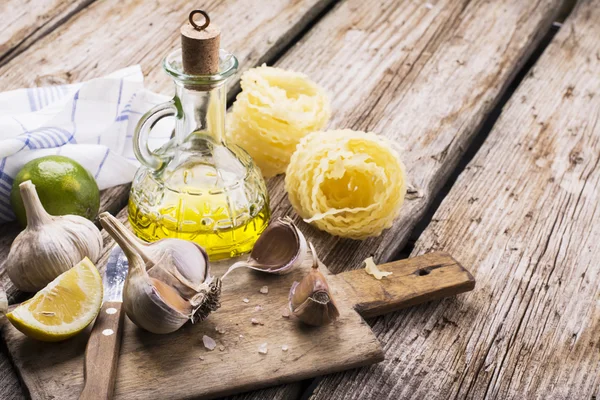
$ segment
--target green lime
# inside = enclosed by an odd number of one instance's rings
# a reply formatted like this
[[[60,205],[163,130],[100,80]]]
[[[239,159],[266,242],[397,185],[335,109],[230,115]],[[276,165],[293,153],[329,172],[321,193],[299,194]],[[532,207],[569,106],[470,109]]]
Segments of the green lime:
[[[35,159],[25,164],[14,179],[10,198],[12,207],[20,224],[25,227],[27,223],[25,209],[20,194],[19,185],[23,182],[29,180],[34,184],[41,202],[48,213],[52,215],[65,215],[70,214],[79,215],[91,220],[95,218],[99,209],[99,189],[93,176],[77,162],[67,157],[53,155]]]

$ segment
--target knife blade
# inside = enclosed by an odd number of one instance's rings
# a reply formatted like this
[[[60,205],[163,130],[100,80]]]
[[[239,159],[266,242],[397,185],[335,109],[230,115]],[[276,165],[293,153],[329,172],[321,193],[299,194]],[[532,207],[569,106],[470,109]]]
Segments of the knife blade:
[[[128,262],[123,252],[117,244],[111,252],[108,259],[105,274],[103,278],[104,294],[104,302],[113,302],[115,301],[122,302],[123,289],[128,270]]]
[[[113,394],[123,325],[122,301],[123,289],[128,270],[128,261],[119,246],[115,246],[110,253],[103,278],[104,296],[104,302],[92,329],[85,352],[84,375],[84,386],[79,399],[84,400],[100,399],[105,400],[111,399]]]

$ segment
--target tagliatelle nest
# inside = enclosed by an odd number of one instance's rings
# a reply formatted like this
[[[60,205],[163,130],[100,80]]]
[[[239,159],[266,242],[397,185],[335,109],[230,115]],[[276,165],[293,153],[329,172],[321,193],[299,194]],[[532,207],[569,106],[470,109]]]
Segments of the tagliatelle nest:
[[[268,177],[285,172],[291,156],[300,140],[309,133],[322,129],[328,122],[330,115],[330,107],[329,100],[323,88],[313,82],[303,74],[263,65],[249,70],[242,75],[241,82],[242,92],[238,95],[228,119],[227,135],[228,140],[244,148],[252,157],[261,170],[264,176]]]
[[[348,130],[334,130],[325,132],[315,132],[303,138],[292,157],[286,172],[285,185],[291,203],[298,214],[307,222],[331,234],[352,239],[363,239],[367,237],[380,235],[383,230],[390,227],[398,215],[405,196],[406,188],[405,168],[392,142],[381,136],[375,134]]]

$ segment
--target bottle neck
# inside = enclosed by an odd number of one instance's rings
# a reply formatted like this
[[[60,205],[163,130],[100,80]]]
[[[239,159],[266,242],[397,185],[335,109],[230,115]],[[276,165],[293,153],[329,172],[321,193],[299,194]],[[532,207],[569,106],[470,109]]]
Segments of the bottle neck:
[[[180,112],[177,121],[176,135],[179,143],[183,142],[191,134],[208,136],[217,143],[223,143],[225,135],[226,89],[226,84],[211,87],[201,86],[203,87],[185,85],[178,83],[176,86],[176,96],[175,101]]]

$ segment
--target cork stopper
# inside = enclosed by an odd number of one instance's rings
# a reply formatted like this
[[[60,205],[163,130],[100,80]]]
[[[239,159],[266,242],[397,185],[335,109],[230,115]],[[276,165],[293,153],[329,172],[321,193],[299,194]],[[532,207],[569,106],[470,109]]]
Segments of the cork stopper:
[[[209,16],[204,10],[195,10],[190,13],[188,23],[184,24],[181,28],[182,58],[184,73],[192,75],[209,75],[217,73],[219,68],[220,30],[218,26],[211,23]],[[202,25],[197,24],[194,19],[199,13],[206,19]]]

